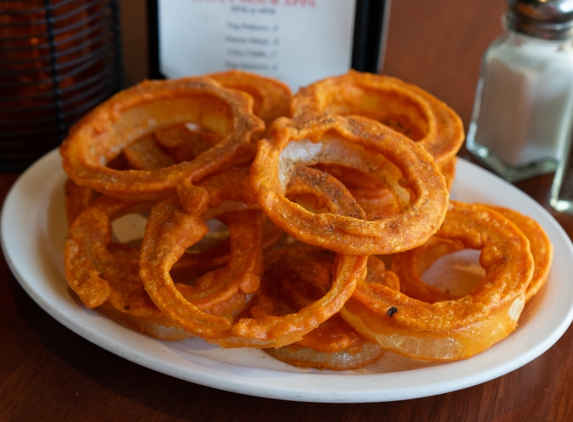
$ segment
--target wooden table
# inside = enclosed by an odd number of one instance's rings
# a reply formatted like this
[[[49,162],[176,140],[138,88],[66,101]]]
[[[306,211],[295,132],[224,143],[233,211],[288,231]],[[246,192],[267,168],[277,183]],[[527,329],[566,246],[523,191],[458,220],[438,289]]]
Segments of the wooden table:
[[[99,348],[60,325],[30,299],[11,274],[4,259],[0,256],[0,421],[109,421],[154,420],[233,421],[237,420],[270,421],[314,420],[343,421],[430,421],[564,421],[573,419],[573,331],[569,329],[559,341],[543,355],[521,368],[495,380],[465,390],[420,399],[386,403],[356,404],[321,404],[290,402],[245,396],[212,389],[166,376],[136,365]],[[394,0],[392,7],[384,72],[419,85],[445,101],[460,114],[467,128],[482,54],[486,47],[500,32],[500,17],[506,7],[503,0],[462,1],[456,0]],[[569,235],[573,235],[573,218],[553,212],[548,205],[548,193],[552,178],[551,174],[516,185],[539,202],[557,218]],[[0,173],[0,202],[4,198],[19,174]],[[463,150],[459,155],[469,158]]]

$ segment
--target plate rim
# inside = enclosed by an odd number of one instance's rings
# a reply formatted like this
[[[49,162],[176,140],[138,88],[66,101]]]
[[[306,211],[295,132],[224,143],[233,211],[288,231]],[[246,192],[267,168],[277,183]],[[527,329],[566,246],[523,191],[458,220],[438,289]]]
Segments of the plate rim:
[[[97,313],[83,308],[82,313],[85,317],[74,318],[66,313],[72,299],[64,298],[67,307],[58,308],[54,302],[40,294],[43,281],[28,280],[17,255],[14,240],[6,235],[15,229],[8,220],[18,202],[23,200],[24,189],[39,176],[52,171],[51,179],[62,176],[59,153],[57,149],[42,157],[20,176],[7,194],[0,216],[0,242],[7,264],[18,282],[33,300],[60,323],[80,336],[112,353],[149,369],[187,381],[231,392],[275,399],[311,402],[335,403],[340,402],[351,403],[391,401],[426,397],[458,390],[480,384],[504,375],[530,362],[545,352],[559,340],[573,320],[573,298],[549,334],[543,334],[543,341],[536,341],[532,346],[512,360],[505,359],[494,368],[480,365],[482,355],[486,355],[488,351],[473,357],[469,361],[475,368],[473,376],[458,376],[468,361],[459,361],[410,370],[429,379],[440,373],[443,381],[417,385],[407,382],[409,378],[387,373],[377,374],[343,373],[329,371],[305,373],[255,368],[219,361],[196,355],[175,361],[165,358],[173,350],[168,347],[169,343],[147,337],[103,318],[96,318],[87,325],[82,325]],[[539,204],[520,190],[479,166],[458,158],[458,172],[482,178],[484,183],[496,183],[513,193],[532,213],[542,215],[544,226],[553,241],[558,238],[566,247],[567,255],[573,258],[573,246],[568,236],[556,220]],[[138,343],[145,339],[144,343],[153,345],[152,349],[143,353],[128,342],[119,345],[100,331],[101,327],[119,332],[127,339]],[[36,221],[27,230],[38,229],[40,222]],[[512,334],[502,342],[509,344],[516,335]],[[348,389],[357,384],[355,377],[359,377],[360,389]],[[267,382],[274,377],[284,382]],[[214,362],[217,368],[204,369]],[[555,250],[555,255],[565,252]],[[390,388],[386,387],[388,381],[392,384]],[[455,181],[453,191],[457,190]]]

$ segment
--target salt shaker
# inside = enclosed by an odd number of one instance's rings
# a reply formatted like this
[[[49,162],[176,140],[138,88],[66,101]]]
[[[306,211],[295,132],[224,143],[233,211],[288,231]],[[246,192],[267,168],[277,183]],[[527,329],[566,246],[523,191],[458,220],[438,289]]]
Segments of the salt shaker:
[[[490,168],[508,181],[513,182],[554,171],[563,154],[568,142],[573,114],[573,0],[508,0],[508,9],[502,20],[505,31],[489,47],[484,55],[473,112],[466,140],[467,149]]]

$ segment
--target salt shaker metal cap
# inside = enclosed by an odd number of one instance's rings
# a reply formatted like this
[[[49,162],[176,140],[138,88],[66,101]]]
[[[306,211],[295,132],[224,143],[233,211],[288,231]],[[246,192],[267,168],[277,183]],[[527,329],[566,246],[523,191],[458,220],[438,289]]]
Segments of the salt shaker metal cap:
[[[534,37],[551,40],[561,40],[573,37],[573,0],[507,0],[508,8],[505,18],[505,23],[508,29]]]

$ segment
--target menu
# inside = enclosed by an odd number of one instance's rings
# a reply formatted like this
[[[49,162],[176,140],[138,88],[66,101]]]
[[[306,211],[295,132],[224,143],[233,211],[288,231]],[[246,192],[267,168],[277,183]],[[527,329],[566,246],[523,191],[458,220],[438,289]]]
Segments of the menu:
[[[345,73],[351,68],[356,5],[357,0],[157,0],[158,48],[159,72],[169,78],[198,75],[232,69],[254,72],[282,80],[294,90],[327,76]]]

